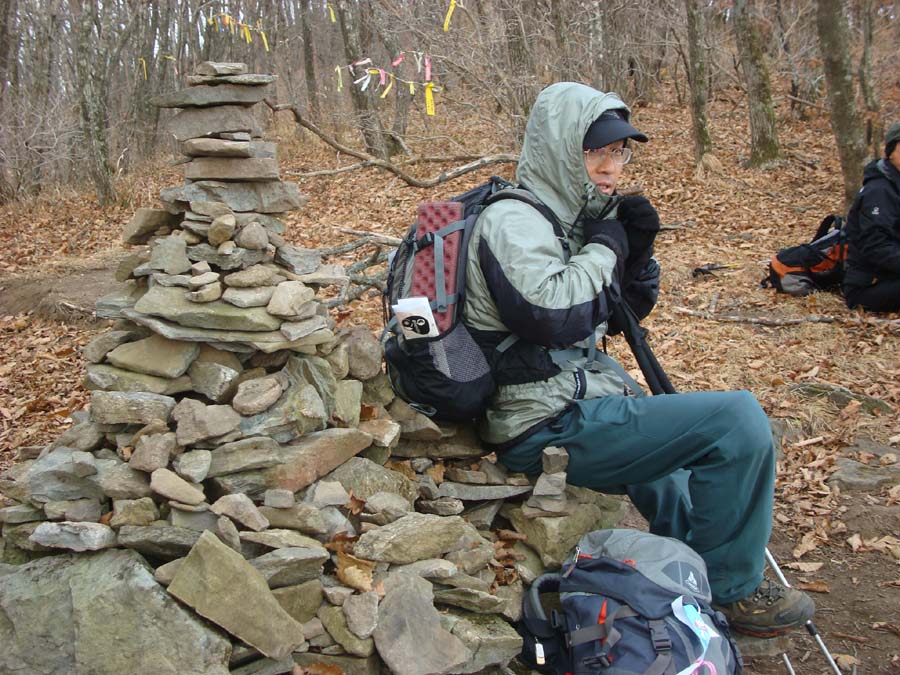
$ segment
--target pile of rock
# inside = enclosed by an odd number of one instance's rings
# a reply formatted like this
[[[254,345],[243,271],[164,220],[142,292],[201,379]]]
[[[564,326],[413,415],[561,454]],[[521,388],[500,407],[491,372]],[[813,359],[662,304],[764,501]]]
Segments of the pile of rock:
[[[39,452],[20,451],[20,461],[0,477],[2,535],[0,552],[0,672],[280,673],[321,662],[347,673],[379,673],[384,663],[394,674],[470,673],[505,665],[520,649],[520,638],[509,623],[518,618],[523,587],[546,567],[558,565],[582,532],[614,524],[623,504],[594,493],[565,486],[565,452],[548,448],[538,489],[483,455],[471,429],[439,426],[394,397],[382,368],[380,344],[366,327],[338,330],[317,295],[323,285],[347,282],[341,269],[322,264],[318,253],[286,244],[277,214],[302,205],[297,185],[279,182],[274,144],[256,140],[260,132],[246,107],[261,100],[271,76],[246,74],[243,64],[202,64],[187,89],[157,101],[158,105],[185,108],[174,117],[172,129],[186,156],[187,185],[163,191],[164,209],[141,209],[126,227],[126,242],[148,246],[125,261],[118,273],[129,290],[98,302],[98,313],[117,323],[86,346],[86,386],[92,391],[90,413],[77,413],[75,426]]]

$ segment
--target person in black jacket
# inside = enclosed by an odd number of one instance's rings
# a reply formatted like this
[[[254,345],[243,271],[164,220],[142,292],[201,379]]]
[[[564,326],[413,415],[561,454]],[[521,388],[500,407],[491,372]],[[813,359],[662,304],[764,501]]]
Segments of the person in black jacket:
[[[881,312],[900,312],[900,121],[890,127],[886,136],[885,157],[870,163],[864,170],[863,186],[858,193],[849,211],[846,224],[849,246],[843,288],[844,297],[849,308],[860,307],[868,311]]]

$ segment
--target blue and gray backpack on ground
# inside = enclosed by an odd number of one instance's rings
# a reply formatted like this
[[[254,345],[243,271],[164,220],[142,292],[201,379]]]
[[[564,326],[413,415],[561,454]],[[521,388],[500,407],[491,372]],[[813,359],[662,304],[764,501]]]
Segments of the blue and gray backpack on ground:
[[[737,647],[731,639],[725,617],[711,608],[711,593],[703,559],[688,546],[677,540],[626,528],[594,531],[583,536],[558,573],[546,573],[534,581],[523,602],[523,617],[517,627],[524,641],[521,659],[531,668],[556,675],[588,675],[596,672],[611,675],[690,675],[738,675],[743,666]],[[559,596],[558,609],[546,610],[544,604],[551,593]]]

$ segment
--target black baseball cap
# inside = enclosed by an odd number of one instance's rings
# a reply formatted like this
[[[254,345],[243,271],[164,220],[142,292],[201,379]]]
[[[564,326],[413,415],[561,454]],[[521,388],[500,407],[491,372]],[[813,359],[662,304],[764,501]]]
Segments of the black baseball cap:
[[[604,112],[590,125],[583,139],[583,150],[591,150],[603,147],[620,140],[632,138],[639,142],[645,143],[650,139],[631,125],[627,120],[625,110],[619,109],[612,109]]]

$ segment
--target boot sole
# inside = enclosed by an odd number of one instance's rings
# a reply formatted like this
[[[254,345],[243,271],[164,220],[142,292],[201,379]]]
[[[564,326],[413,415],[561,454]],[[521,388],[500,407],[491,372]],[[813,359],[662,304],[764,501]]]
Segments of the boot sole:
[[[735,632],[757,638],[765,639],[778,637],[786,634],[791,631],[802,627],[802,625],[792,625],[781,627],[774,627],[766,629],[756,628],[751,628],[740,626],[729,622],[729,627]]]

